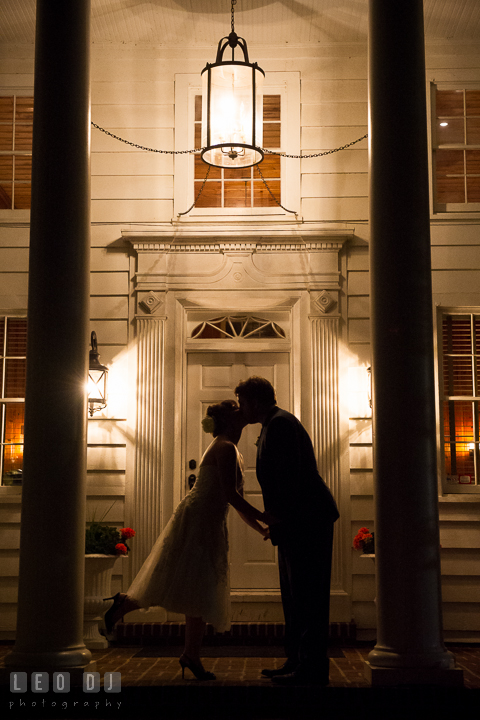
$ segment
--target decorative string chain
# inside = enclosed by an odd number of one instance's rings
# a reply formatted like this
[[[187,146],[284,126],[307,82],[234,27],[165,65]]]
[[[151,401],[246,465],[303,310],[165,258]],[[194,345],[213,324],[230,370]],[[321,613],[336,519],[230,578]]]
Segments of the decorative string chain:
[[[132,142],[118,136],[112,133],[92,121],[91,125],[105,134],[119,141],[138,149],[150,152],[154,152],[164,154],[191,154],[200,152],[206,149],[205,147],[186,150],[165,150],[146,147]],[[343,146],[330,150],[308,155],[295,155],[284,153],[280,151],[274,151],[264,148],[260,148],[265,153],[278,155],[283,157],[297,159],[306,159],[319,157],[335,153],[343,150],[367,138],[368,134],[365,135]]]

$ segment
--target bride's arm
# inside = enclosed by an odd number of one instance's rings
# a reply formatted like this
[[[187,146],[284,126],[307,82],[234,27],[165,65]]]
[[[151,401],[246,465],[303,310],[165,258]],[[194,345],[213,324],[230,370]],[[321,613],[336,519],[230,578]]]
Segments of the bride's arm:
[[[258,521],[264,522],[264,514],[248,502],[238,491],[236,485],[238,463],[237,458],[237,453],[234,445],[230,443],[224,443],[216,447],[216,457],[217,465],[222,483],[224,488],[227,500],[237,511],[247,523],[256,529]]]

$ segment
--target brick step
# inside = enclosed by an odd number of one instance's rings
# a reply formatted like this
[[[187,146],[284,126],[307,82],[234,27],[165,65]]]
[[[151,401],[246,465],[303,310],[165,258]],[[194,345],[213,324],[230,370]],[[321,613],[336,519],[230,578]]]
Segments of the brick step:
[[[228,632],[215,634],[213,626],[207,624],[204,641],[204,645],[282,645],[284,641],[285,627],[283,623],[276,623],[234,622]],[[119,622],[116,627],[116,642],[123,644],[147,645],[162,644],[183,644],[185,633],[185,623],[179,622],[123,622]],[[345,645],[356,641],[356,624],[352,622],[330,623],[330,630],[329,634],[331,644]]]

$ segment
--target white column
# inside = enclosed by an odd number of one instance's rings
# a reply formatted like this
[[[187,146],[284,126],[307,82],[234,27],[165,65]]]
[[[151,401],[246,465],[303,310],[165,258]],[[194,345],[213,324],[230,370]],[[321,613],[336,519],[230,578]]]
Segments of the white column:
[[[137,363],[138,369],[137,392],[137,417],[135,451],[135,469],[133,495],[133,526],[136,530],[135,545],[135,552],[130,554],[131,564],[130,571],[133,579],[148,555],[161,530],[161,503],[163,423],[164,345],[164,318],[156,317],[137,318]]]

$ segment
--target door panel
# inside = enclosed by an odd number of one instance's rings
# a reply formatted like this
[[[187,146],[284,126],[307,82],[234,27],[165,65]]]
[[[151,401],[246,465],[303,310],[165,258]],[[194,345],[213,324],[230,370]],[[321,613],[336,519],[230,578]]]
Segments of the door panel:
[[[198,473],[198,467],[201,457],[211,441],[211,436],[203,432],[200,422],[209,405],[230,398],[235,400],[234,389],[239,381],[254,375],[264,376],[273,384],[276,390],[278,404],[285,409],[289,409],[289,354],[268,352],[234,353],[201,352],[188,354],[187,367],[187,439],[186,476]],[[278,589],[279,585],[275,549],[269,541],[265,542],[261,536],[243,522],[234,509],[229,510],[229,524],[231,579],[232,590],[265,589]],[[263,510],[263,501],[255,470],[256,458],[256,442],[261,430],[260,424],[246,426],[238,447],[244,458],[245,470],[244,494],[247,500],[256,507]],[[196,460],[197,470],[193,471],[187,467],[191,459]]]

